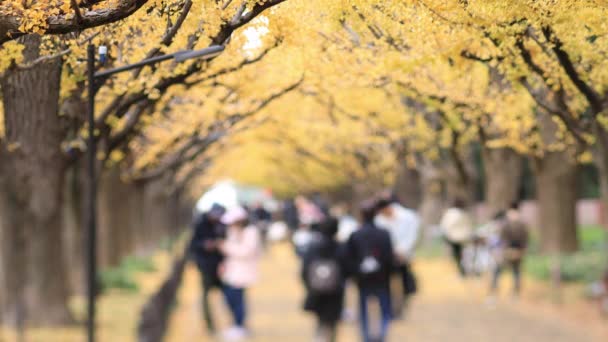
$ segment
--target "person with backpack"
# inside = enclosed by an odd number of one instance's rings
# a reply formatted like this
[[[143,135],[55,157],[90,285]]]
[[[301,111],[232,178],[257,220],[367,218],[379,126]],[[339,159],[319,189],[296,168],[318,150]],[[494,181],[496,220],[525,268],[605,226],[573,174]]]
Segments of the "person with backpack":
[[[349,266],[349,272],[354,277],[359,289],[360,325],[362,336],[364,342],[379,341],[385,341],[392,317],[390,286],[390,276],[393,264],[393,258],[394,254],[390,236],[388,232],[375,226],[374,221],[376,214],[376,202],[369,200],[362,203],[360,211],[362,223],[361,227],[352,234],[346,245],[345,255]],[[380,336],[372,337],[370,330],[368,310],[368,301],[373,298],[377,299],[380,305],[381,321],[381,327]]]
[[[346,272],[340,246],[335,238],[338,228],[338,221],[332,217],[313,227],[319,237],[304,256],[301,275],[307,291],[304,306],[304,310],[314,313],[318,321],[315,342],[336,342],[337,326],[341,316],[344,302],[345,278]]]
[[[394,307],[393,314],[396,317],[402,316],[409,297],[413,295],[417,290],[417,284],[416,279],[411,268],[411,261],[418,238],[420,220],[416,212],[403,206],[399,203],[387,198],[383,198],[378,201],[377,208],[377,214],[374,221],[377,226],[389,232],[393,246],[395,262],[393,273],[400,277],[402,288],[402,294],[394,293],[393,300]]]
[[[292,236],[292,241],[295,248],[296,255],[300,258],[303,258],[314,241],[316,237],[311,230],[312,226],[318,224],[326,219],[326,217],[323,213],[314,203],[304,196],[297,196],[295,200],[295,205],[296,205],[299,217],[299,226]]]
[[[516,297],[521,289],[521,264],[528,246],[529,238],[529,234],[527,226],[522,220],[519,211],[519,207],[518,203],[513,203],[510,208],[506,213],[506,217],[503,222],[499,235],[499,244],[501,252],[501,260],[497,264],[495,268],[492,280],[491,289],[492,295],[498,290],[498,281],[501,273],[504,267],[508,267],[512,270],[514,283],[513,293]]]
[[[189,247],[189,251],[201,274],[202,280],[202,310],[208,334],[215,334],[215,325],[209,300],[209,294],[214,289],[221,289],[223,285],[218,275],[218,268],[224,257],[220,252],[217,245],[217,241],[223,233],[224,228],[220,221],[221,217],[226,211],[224,207],[218,204],[213,204],[210,210],[196,217],[194,221],[194,233]]]
[[[224,338],[229,341],[238,341],[247,337],[249,333],[246,327],[247,310],[245,297],[247,289],[257,281],[258,275],[258,260],[261,253],[261,238],[258,229],[253,225],[249,224],[247,211],[243,208],[237,206],[227,211],[222,218],[222,221],[228,228],[225,240],[219,242],[219,249],[223,254],[225,259],[219,269],[219,274],[224,284],[223,289],[224,296],[233,317],[233,326],[225,332]]]

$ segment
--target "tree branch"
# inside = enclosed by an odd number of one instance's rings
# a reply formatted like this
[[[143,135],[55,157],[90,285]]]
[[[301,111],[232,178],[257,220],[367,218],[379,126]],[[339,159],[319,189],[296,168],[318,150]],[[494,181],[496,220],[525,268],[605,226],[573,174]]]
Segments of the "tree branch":
[[[602,112],[604,108],[602,99],[600,97],[591,86],[584,81],[576,69],[568,53],[564,50],[562,41],[558,38],[550,27],[547,26],[542,29],[544,35],[547,40],[553,43],[552,49],[557,57],[559,62],[566,74],[575,86],[584,96],[592,109],[594,115],[597,115]]]
[[[260,111],[274,101],[298,87],[302,83],[302,78],[299,81],[287,87],[263,100],[256,106],[247,112],[229,115],[226,119],[213,123],[209,128],[205,137],[201,137],[197,135],[190,137],[188,141],[177,151],[169,156],[165,156],[164,160],[159,167],[149,170],[145,170],[132,178],[139,180],[148,180],[159,177],[171,170],[175,170],[184,164],[193,160],[208,149],[213,144],[217,142],[230,133],[234,133],[231,129],[236,124]]]
[[[579,132],[579,126],[577,121],[573,119],[568,110],[564,108],[559,108],[567,105],[564,101],[560,101],[559,106],[554,106],[546,102],[543,97],[534,90],[525,77],[520,78],[520,82],[538,105],[550,114],[557,116],[565,125],[567,129],[578,142],[584,145],[588,144],[582,136],[581,132]],[[554,96],[558,96],[555,93]]]
[[[88,11],[82,14],[80,20],[72,20],[71,14],[65,14],[50,16],[46,21],[45,34],[64,34],[74,32],[115,22],[123,19],[134,13],[149,1],[147,0],[120,0],[116,6],[109,8],[102,8]],[[13,40],[31,32],[24,32],[20,30],[21,22],[22,18],[16,15],[0,14],[0,45],[8,41]]]

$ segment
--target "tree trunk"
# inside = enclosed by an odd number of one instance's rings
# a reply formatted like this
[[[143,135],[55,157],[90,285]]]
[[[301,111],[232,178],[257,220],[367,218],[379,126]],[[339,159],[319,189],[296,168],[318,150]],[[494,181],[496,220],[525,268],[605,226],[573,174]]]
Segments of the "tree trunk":
[[[66,256],[66,264],[69,270],[70,283],[74,294],[86,295],[85,262],[85,220],[86,216],[84,204],[84,200],[88,191],[86,179],[86,158],[81,158],[70,164],[65,174],[63,217],[64,221],[63,225]],[[60,110],[62,119],[65,123],[65,130],[67,139],[78,139],[85,120],[88,105],[82,95],[87,89],[83,80],[70,92],[69,96],[61,101]]]
[[[489,219],[499,211],[508,209],[511,203],[518,200],[519,191],[521,183],[522,175],[523,157],[513,150],[508,148],[501,148],[493,149],[484,147],[482,151],[483,163],[485,178],[485,201],[487,205],[485,219]]]
[[[145,187],[144,208],[144,228],[146,232],[147,239],[146,244],[146,251],[154,251],[160,244],[161,240],[169,236],[172,229],[171,225],[173,221],[171,216],[169,202],[170,200],[167,195],[166,188],[165,179],[158,179],[146,183]]]
[[[145,218],[146,214],[145,207],[145,183],[139,182],[133,183],[135,201],[133,202],[132,213],[133,231],[135,254],[140,255],[145,253],[146,240],[147,232],[145,228]]]
[[[432,162],[427,160],[420,163],[419,173],[421,177],[422,201],[419,210],[423,228],[426,228],[437,225],[440,221],[445,202],[442,186],[442,173],[439,167]]]
[[[594,148],[594,160],[597,167],[600,183],[601,209],[602,215],[601,219],[603,220],[602,224],[606,227],[608,227],[608,213],[607,215],[608,207],[608,133],[604,128],[600,127],[600,123],[595,123],[595,128],[596,144]]]
[[[8,175],[12,174],[12,168],[9,168],[9,157],[4,145],[0,147],[0,243],[2,270],[0,287],[2,302],[2,323],[22,329],[25,311],[25,295],[23,289],[25,285],[27,276],[26,271],[27,260],[26,249],[27,242],[25,229],[22,229],[22,225],[25,220],[25,214],[22,209],[26,202],[25,194],[18,192],[14,187],[9,190],[8,186],[13,182],[19,182],[23,180],[15,178],[9,179]]]
[[[394,188],[395,192],[402,203],[409,208],[416,209],[421,206],[422,194],[420,175],[417,169],[409,167],[404,160],[399,167]]]
[[[446,196],[448,204],[452,204],[457,199],[465,202],[466,204],[471,205],[475,203],[475,186],[478,175],[476,169],[473,157],[473,153],[471,148],[468,146],[461,151],[454,148],[450,151],[450,155],[447,159],[443,174],[445,184]]]
[[[184,201],[182,191],[177,189],[171,192],[168,196],[168,202],[169,212],[171,216],[170,219],[171,224],[169,233],[172,240],[176,239],[183,230],[182,228],[187,227],[188,223],[184,219],[183,212],[184,214]],[[191,209],[187,212],[191,213]]]
[[[86,289],[85,274],[85,258],[84,247],[85,243],[84,236],[84,220],[83,195],[86,190],[83,178],[83,173],[84,169],[81,163],[75,163],[69,169],[66,174],[66,183],[64,187],[64,195],[63,218],[64,236],[66,255],[66,264],[70,271],[70,283],[74,294],[85,294]]]
[[[542,250],[549,253],[570,252],[576,251],[578,247],[576,215],[578,167],[565,152],[546,152],[544,156],[535,160],[534,167],[539,215],[539,226]]]
[[[100,210],[100,256],[101,264],[105,266],[116,266],[126,256],[133,252],[133,203],[135,195],[132,185],[122,181],[120,177],[120,171],[118,167],[114,167],[110,169],[103,171],[100,184],[99,200]]]
[[[63,251],[62,224],[62,197],[66,162],[61,151],[62,129],[58,115],[58,105],[61,71],[61,59],[52,59],[22,70],[9,70],[0,81],[3,93],[6,136],[0,154],[2,168],[0,172],[0,228],[2,232],[3,266],[6,284],[2,284],[10,296],[5,306],[5,317],[8,324],[17,322],[20,311],[30,325],[71,323],[71,317],[67,304],[69,284]],[[39,56],[40,37],[35,35],[25,37],[25,61],[31,61]],[[14,243],[23,248],[16,248]]]

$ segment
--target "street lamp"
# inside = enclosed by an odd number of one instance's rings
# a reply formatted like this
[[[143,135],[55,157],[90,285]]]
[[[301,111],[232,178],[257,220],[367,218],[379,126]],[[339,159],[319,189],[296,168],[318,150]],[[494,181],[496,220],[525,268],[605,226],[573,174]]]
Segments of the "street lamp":
[[[185,50],[170,54],[145,59],[137,63],[106,70],[95,73],[96,52],[94,45],[90,44],[88,48],[87,68],[88,80],[88,145],[87,152],[89,193],[87,211],[87,257],[87,336],[89,342],[95,342],[96,289],[97,285],[97,185],[95,165],[96,161],[95,116],[94,107],[96,94],[99,89],[110,76],[123,72],[173,59],[177,63],[196,58],[210,60],[223,52],[224,46],[216,45],[198,50]],[[99,62],[104,63],[107,58],[107,49],[104,45],[99,47]]]

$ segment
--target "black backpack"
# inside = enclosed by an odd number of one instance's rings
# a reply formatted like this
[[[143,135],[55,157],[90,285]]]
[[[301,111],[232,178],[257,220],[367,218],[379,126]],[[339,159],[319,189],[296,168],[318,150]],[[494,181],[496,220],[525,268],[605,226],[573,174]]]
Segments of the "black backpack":
[[[336,293],[341,287],[342,272],[339,264],[336,260],[320,258],[311,262],[306,275],[307,277],[309,288],[312,293],[320,295]]]

